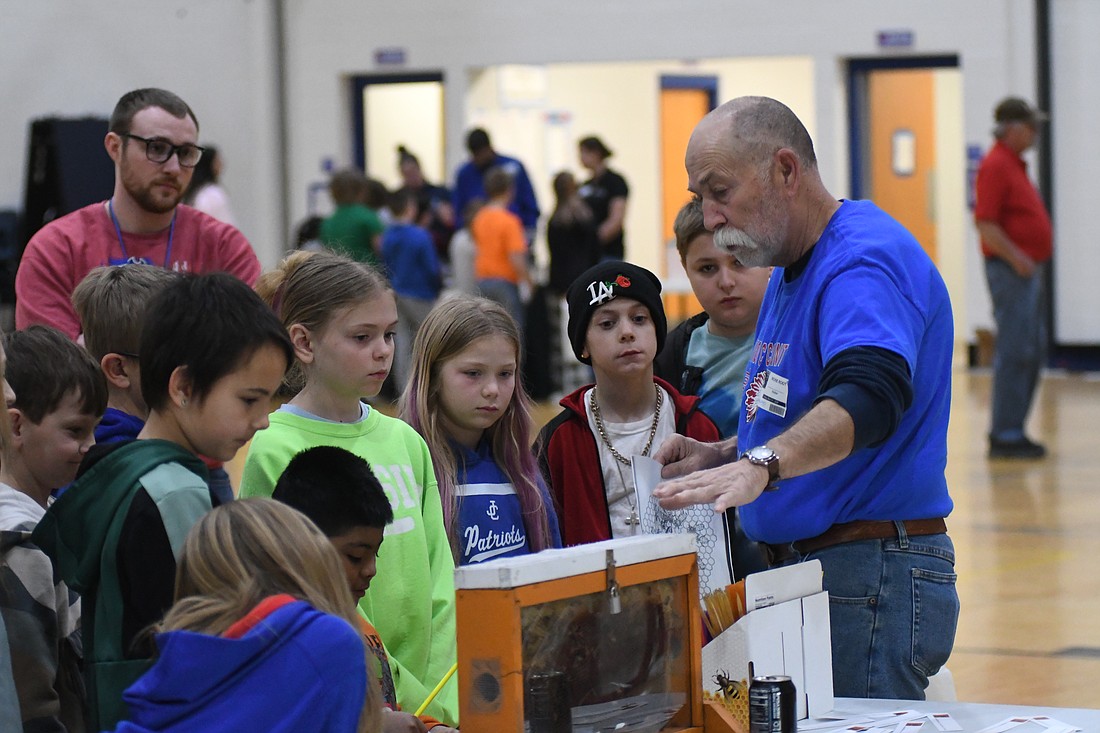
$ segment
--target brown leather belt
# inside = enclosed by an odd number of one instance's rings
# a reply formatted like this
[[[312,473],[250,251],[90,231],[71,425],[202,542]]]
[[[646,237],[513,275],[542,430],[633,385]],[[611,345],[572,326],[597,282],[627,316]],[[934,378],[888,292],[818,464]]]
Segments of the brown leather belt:
[[[770,566],[776,565],[806,554],[837,545],[851,542],[876,539],[893,539],[899,537],[897,523],[892,521],[856,521],[834,525],[820,535],[788,544],[770,544],[762,543]],[[907,536],[922,536],[946,533],[946,524],[943,518],[907,520],[901,522]]]

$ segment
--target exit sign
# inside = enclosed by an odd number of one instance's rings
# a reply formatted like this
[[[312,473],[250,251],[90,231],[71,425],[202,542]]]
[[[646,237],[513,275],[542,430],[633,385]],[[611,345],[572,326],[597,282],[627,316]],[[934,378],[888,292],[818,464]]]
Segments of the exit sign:
[[[877,33],[878,45],[881,48],[911,48],[914,44],[914,39],[915,33],[911,30],[885,30]]]
[[[389,48],[380,48],[375,50],[374,55],[376,65],[395,66],[400,66],[406,64],[406,49],[399,47],[391,47]]]

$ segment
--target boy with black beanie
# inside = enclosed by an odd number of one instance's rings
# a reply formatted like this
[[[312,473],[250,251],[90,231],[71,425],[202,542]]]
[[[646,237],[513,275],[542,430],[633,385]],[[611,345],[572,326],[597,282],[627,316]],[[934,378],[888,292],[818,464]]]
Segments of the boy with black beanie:
[[[641,517],[652,507],[639,506],[631,465],[632,455],[652,456],[666,438],[677,432],[702,441],[717,441],[720,435],[712,420],[698,409],[698,398],[682,396],[673,386],[654,376],[653,363],[665,340],[667,324],[661,298],[660,280],[646,269],[624,261],[607,261],[589,268],[572,283],[567,292],[569,340],[578,359],[594,368],[595,384],[582,387],[561,400],[563,411],[542,429],[537,443],[540,466],[554,498],[565,547],[641,533]],[[721,587],[733,582],[734,573],[721,523],[726,519],[707,508],[706,526],[693,526],[699,541],[701,591]]]

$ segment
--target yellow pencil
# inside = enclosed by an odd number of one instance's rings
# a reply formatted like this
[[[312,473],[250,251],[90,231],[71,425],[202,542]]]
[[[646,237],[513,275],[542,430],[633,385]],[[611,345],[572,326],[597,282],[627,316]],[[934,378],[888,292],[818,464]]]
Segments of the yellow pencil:
[[[415,716],[419,717],[455,673],[457,669],[457,662],[451,666],[449,670],[416,711]]]

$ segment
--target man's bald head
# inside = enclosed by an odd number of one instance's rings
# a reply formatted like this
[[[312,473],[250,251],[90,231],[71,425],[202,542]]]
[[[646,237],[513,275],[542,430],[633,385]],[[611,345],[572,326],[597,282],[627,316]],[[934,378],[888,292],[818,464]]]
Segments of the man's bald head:
[[[700,200],[706,228],[714,233],[716,245],[732,252],[744,265],[790,265],[812,247],[838,206],[821,181],[811,138],[797,116],[786,105],[767,97],[738,97],[708,114],[693,131],[685,156],[689,190]]]
[[[786,105],[772,98],[756,96],[738,97],[725,103],[709,113],[700,124],[696,130],[716,132],[724,137],[728,136],[731,151],[743,162],[761,165],[770,161],[772,155],[781,148],[792,149],[803,167],[815,169],[817,162],[812,141],[807,130],[799,119]]]

